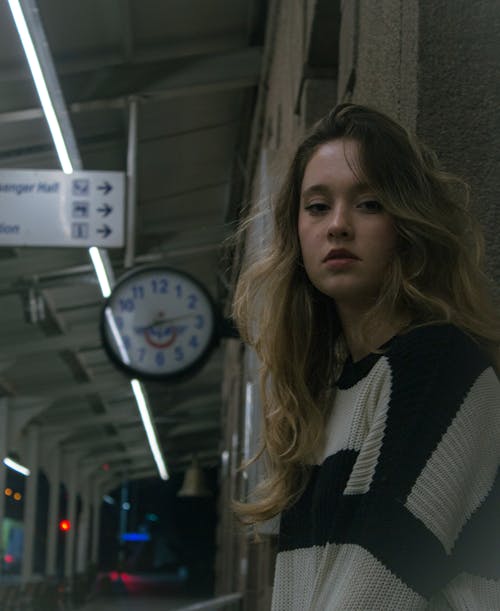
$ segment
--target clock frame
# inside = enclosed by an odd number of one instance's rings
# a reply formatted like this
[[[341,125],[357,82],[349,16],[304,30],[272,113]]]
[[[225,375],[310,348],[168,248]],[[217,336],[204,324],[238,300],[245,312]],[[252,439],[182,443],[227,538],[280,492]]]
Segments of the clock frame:
[[[171,381],[182,379],[197,372],[209,357],[217,343],[219,322],[215,305],[209,293],[202,284],[186,272],[165,266],[146,266],[130,270],[118,280],[102,309],[100,324],[101,335],[104,348],[112,362],[129,376],[144,380]]]

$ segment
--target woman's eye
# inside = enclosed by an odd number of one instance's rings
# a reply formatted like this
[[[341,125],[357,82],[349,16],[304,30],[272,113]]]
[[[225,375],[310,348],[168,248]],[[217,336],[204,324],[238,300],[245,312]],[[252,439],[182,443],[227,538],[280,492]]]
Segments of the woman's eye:
[[[378,202],[374,200],[369,200],[367,201],[361,202],[358,206],[358,207],[363,209],[368,212],[374,213],[376,212],[380,212],[383,210],[382,205]]]
[[[327,204],[320,202],[312,202],[308,204],[305,207],[308,212],[312,214],[319,214],[326,211],[328,208]]]

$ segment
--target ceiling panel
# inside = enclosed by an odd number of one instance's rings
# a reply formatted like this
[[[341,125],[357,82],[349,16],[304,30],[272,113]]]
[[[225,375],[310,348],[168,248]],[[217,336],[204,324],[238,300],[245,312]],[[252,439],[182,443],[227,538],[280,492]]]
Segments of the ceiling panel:
[[[138,101],[137,182],[134,267],[148,262],[185,270],[206,286],[216,303],[221,306],[221,245],[228,234],[227,210],[240,204],[229,200],[234,180],[240,180],[260,74],[267,2],[256,0],[39,0],[38,6],[85,169],[127,171],[129,99]],[[112,365],[102,347],[98,324],[103,302],[86,249],[0,248],[0,306],[3,316],[0,325],[0,393],[8,397],[12,409],[38,404],[20,432],[18,451],[25,451],[21,436],[32,421],[41,427],[44,461],[55,443],[77,454],[88,473],[99,473],[104,461],[116,475],[153,464],[128,379]],[[175,383],[146,383],[150,404],[166,460],[171,469],[185,469],[192,454],[197,452],[203,465],[217,465],[220,450],[222,355],[223,338],[209,360],[194,377]],[[60,168],[6,3],[0,5],[0,168]],[[23,307],[30,292],[40,297],[45,308],[42,320],[28,322]],[[125,272],[124,249],[108,251],[117,278]]]

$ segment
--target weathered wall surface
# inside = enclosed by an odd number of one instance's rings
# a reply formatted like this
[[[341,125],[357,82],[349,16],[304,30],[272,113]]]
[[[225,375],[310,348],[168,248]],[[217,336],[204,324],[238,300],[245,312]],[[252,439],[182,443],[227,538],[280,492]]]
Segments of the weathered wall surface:
[[[351,99],[359,103],[375,106],[390,115],[410,129],[414,129],[416,117],[418,16],[418,0],[368,0],[352,1],[346,0],[342,6],[342,17],[340,57],[341,71],[344,76],[339,88],[339,100]]]
[[[472,188],[472,206],[484,229],[487,245],[488,268],[497,286],[500,282],[500,204],[500,114],[498,110],[500,97],[500,4],[495,0],[343,0],[341,17],[338,99],[372,105],[389,114],[415,132],[437,152],[445,168],[465,178]]]
[[[473,207],[484,229],[487,245],[487,257],[490,271],[496,282],[497,290],[500,283],[500,32],[500,3],[496,0],[460,0],[442,2],[420,1],[417,131],[438,153],[447,167],[465,178],[471,187]]]

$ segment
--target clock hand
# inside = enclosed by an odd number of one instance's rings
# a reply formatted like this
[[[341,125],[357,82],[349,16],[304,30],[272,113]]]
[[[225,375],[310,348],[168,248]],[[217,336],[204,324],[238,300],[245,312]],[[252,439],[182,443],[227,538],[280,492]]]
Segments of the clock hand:
[[[189,318],[193,318],[197,316],[198,315],[192,314],[185,314],[187,315],[183,315],[166,319],[160,319],[156,321],[155,321],[149,326],[157,326],[163,324],[174,322],[179,320],[183,320]]]
[[[192,314],[186,314],[188,315],[183,315],[166,319],[161,319],[154,321],[149,325],[140,327],[134,327],[134,330],[138,333],[143,333],[148,330],[158,326],[170,324],[170,323],[189,318],[194,318],[198,315]]]

